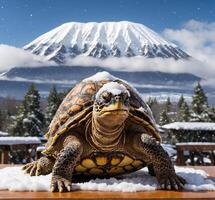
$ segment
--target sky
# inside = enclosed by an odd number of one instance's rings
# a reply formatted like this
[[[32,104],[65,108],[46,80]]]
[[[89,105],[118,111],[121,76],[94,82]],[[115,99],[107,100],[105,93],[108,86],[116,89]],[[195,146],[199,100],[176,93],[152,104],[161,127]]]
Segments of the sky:
[[[75,65],[79,64],[97,66],[104,66],[118,69],[120,65],[125,69],[130,69],[138,71],[158,71],[175,73],[184,72],[191,73],[204,78],[208,84],[215,85],[215,66],[214,62],[215,58],[215,0],[76,0],[0,0],[0,72],[6,71],[16,66],[23,66],[54,65],[43,57],[39,57],[31,54],[20,48],[27,44],[42,34],[62,24],[70,21],[83,22],[87,22],[94,21],[98,22],[107,21],[130,21],[144,24],[158,33],[166,39],[178,45],[182,50],[191,55],[191,59],[187,60],[162,59],[130,58],[112,58],[105,60],[99,60],[92,58],[76,58],[71,61],[70,65]]]
[[[215,0],[134,0],[57,0],[0,0],[0,44],[6,44],[18,47],[21,47],[28,43],[40,35],[66,22],[72,21],[85,22],[94,21],[98,22],[105,21],[117,21],[126,20],[141,23],[160,33],[167,29],[176,29],[182,27],[187,21],[192,20],[211,23],[215,18]]]

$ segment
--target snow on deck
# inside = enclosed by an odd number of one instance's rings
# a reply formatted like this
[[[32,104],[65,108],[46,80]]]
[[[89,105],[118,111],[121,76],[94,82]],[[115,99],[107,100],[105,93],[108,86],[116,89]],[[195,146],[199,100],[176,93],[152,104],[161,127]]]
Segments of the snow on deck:
[[[190,146],[188,145],[192,146],[196,146],[200,145],[200,146],[204,145],[205,146],[214,145],[215,147],[215,143],[213,142],[184,142],[182,143],[176,143],[176,146],[181,146],[186,145]]]
[[[26,144],[40,144],[41,142],[39,138],[37,137],[0,137],[0,145],[11,145]]]
[[[44,150],[45,150],[45,146],[38,146],[36,150],[36,151],[40,152]]]
[[[211,131],[215,131],[215,123],[201,122],[176,122],[168,124],[167,124],[163,126],[162,127],[162,128],[167,129],[184,130],[200,130],[204,131],[206,130]]]
[[[0,131],[0,136],[7,136],[8,134],[9,133]]]
[[[89,182],[73,184],[73,190],[78,190],[111,191],[128,192],[147,191],[151,191],[159,189],[159,187],[156,178],[149,175],[146,168],[138,171],[124,176],[120,179],[113,178],[107,179],[97,179],[89,181]],[[51,174],[44,176],[32,177],[28,175],[24,174],[20,167],[8,167],[0,170],[0,190],[21,191],[49,191],[50,189]],[[181,176],[186,179],[187,183],[185,186],[185,190],[199,191],[204,190],[204,191],[211,190],[215,191],[215,181],[209,178],[205,172],[201,170],[196,170],[191,168],[175,167],[177,174]]]

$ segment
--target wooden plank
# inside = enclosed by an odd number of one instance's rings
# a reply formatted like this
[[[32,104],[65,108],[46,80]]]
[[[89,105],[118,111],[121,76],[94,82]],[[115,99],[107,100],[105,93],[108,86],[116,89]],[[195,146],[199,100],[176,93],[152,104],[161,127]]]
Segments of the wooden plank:
[[[4,191],[0,191],[0,200],[15,200],[20,199],[27,200],[25,199],[36,200],[42,200],[47,199],[51,200],[62,199],[73,199],[71,200],[81,199],[85,200],[90,199],[117,200],[115,199],[143,199],[147,200],[162,199],[181,200],[179,199],[188,200],[199,199],[206,200],[210,200],[215,199],[215,191],[206,191],[190,192],[186,191],[180,192],[172,191],[168,191],[156,190],[158,191],[140,192],[129,193],[123,192],[109,192],[87,191],[75,191],[68,193],[62,193],[40,192],[16,192]],[[215,167],[213,166],[209,166],[205,167],[193,167],[197,169],[202,169],[206,171],[211,177],[215,178]],[[9,165],[1,165],[0,168],[4,167]]]

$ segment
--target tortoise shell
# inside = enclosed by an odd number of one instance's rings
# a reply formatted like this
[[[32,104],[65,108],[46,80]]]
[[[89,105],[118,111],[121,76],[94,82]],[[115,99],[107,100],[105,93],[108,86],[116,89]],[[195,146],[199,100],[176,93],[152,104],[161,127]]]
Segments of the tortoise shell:
[[[109,82],[117,82],[124,85],[130,93],[130,107],[131,105],[130,113],[135,123],[143,124],[148,130],[156,139],[160,141],[160,136],[156,128],[151,111],[148,106],[144,102],[136,90],[124,81],[119,79],[109,80],[101,80],[97,81],[91,80],[86,79],[77,84],[67,95],[59,107],[52,121],[46,134],[48,141],[46,145],[46,149],[43,152],[44,154],[49,155],[51,151],[48,151],[52,148],[54,148],[54,144],[58,139],[61,136],[69,130],[76,127],[86,119],[91,114],[93,109],[93,105],[96,94],[103,85]]]

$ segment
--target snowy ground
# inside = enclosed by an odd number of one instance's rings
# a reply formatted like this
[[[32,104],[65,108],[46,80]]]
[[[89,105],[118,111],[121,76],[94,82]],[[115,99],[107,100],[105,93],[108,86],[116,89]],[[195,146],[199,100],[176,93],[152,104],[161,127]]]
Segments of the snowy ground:
[[[123,178],[119,180],[114,178],[106,179],[99,179],[93,180],[89,182],[83,183],[73,184],[73,190],[85,190],[108,191],[133,192],[142,191],[148,191],[155,190],[159,188],[155,177],[148,175],[147,169],[143,169],[128,175],[123,176]],[[50,183],[51,175],[35,177],[31,177],[24,174],[20,167],[8,167],[0,170],[0,190],[21,191],[49,191],[49,187]],[[215,180],[210,179],[206,173],[201,170],[197,170],[190,168],[175,167],[177,174],[181,176],[186,179],[187,183],[185,186],[185,190],[199,191],[202,190],[215,190]]]

